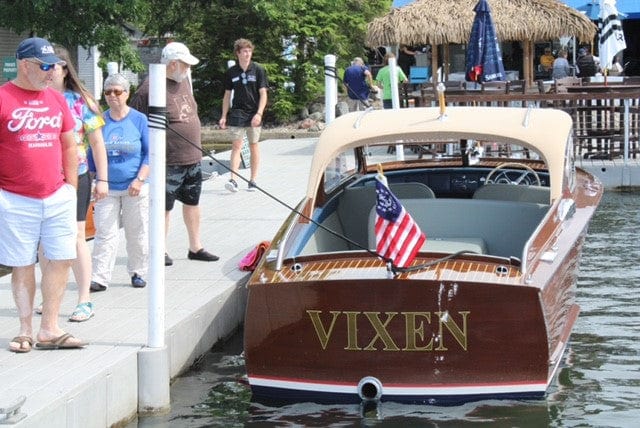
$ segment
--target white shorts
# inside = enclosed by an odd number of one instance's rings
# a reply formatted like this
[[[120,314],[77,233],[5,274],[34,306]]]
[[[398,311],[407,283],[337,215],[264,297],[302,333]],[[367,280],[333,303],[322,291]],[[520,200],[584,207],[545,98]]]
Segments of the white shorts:
[[[258,144],[261,132],[261,127],[239,127],[229,126],[229,133],[233,141],[240,140],[244,138],[246,132],[247,139],[250,144]]]
[[[43,199],[30,198],[0,189],[0,264],[12,267],[28,266],[36,263],[38,246],[41,244],[46,257],[51,260],[69,260],[77,258],[76,249],[77,230],[76,215],[76,189],[69,184],[65,184],[53,194]]]

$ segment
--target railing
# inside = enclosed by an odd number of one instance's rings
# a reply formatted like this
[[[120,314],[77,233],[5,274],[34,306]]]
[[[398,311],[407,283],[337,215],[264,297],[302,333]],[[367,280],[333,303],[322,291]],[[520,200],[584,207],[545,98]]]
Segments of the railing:
[[[573,119],[575,154],[586,159],[640,158],[640,85],[586,85],[567,88],[567,93],[523,93],[485,92],[470,90],[445,93],[447,105],[484,106],[510,106],[546,108],[557,108],[565,111],[571,115]],[[437,104],[437,98],[430,86],[419,91],[401,91],[402,105],[428,106]]]

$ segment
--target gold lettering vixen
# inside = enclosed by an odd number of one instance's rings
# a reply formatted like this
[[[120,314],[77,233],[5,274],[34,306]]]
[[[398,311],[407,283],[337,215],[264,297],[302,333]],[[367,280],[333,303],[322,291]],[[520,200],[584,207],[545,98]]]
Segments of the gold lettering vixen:
[[[383,312],[386,316],[385,321],[381,319],[382,312],[338,311],[327,311],[332,316],[324,315],[325,323],[322,318],[323,311],[315,310],[307,310],[310,319],[322,349],[326,350],[337,325],[341,328],[346,328],[346,343],[343,349],[347,351],[400,351],[448,351],[449,349],[445,344],[445,331],[448,339],[451,335],[464,351],[468,351],[468,318],[471,311],[456,311],[457,323],[449,312],[423,312],[419,311],[395,312]],[[370,335],[364,333],[359,328],[358,321],[363,322],[365,316],[369,326],[373,329],[375,334],[364,348],[358,345],[369,339]],[[394,340],[402,341],[401,332],[402,325],[401,320],[393,321],[398,313],[404,317],[404,346],[401,350]],[[437,326],[432,323],[432,313],[438,317]],[[438,338],[436,347],[434,349],[434,337]],[[344,315],[344,327],[341,321],[337,321]],[[390,332],[400,335],[394,338]],[[337,334],[341,339],[343,330]],[[377,347],[377,342],[381,342],[381,346]],[[371,331],[367,327],[364,331]]]
[[[338,317],[341,313],[340,311],[329,311],[333,316],[328,330],[325,330],[321,320],[320,319],[320,315],[322,311],[312,310],[305,311],[309,314],[317,336],[319,340],[323,350],[326,349],[329,339],[333,331],[336,321]]]

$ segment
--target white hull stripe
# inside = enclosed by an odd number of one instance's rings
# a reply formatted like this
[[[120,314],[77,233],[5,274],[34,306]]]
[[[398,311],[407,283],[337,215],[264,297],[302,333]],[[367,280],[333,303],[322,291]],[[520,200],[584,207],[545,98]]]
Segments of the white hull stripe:
[[[382,395],[406,396],[434,396],[443,395],[447,396],[458,395],[502,394],[515,393],[530,393],[534,392],[545,393],[547,386],[546,380],[545,382],[501,384],[469,385],[457,386],[387,386],[383,385]],[[338,384],[305,382],[251,376],[247,377],[251,386],[307,391],[315,391],[319,393],[327,393],[358,394],[357,384]]]

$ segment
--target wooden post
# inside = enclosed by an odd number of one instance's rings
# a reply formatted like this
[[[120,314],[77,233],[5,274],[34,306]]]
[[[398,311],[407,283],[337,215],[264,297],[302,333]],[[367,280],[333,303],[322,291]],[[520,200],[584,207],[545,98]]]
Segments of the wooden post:
[[[443,76],[442,81],[447,81],[448,80],[450,64],[449,61],[450,61],[449,54],[449,45],[450,44],[446,43],[443,46]]]
[[[437,83],[438,79],[438,45],[436,45],[432,43],[431,45],[432,59],[431,63],[432,71],[432,83]]]
[[[523,78],[528,86],[531,86],[533,83],[533,75],[532,44],[531,40],[526,40],[522,42],[523,46]]]

